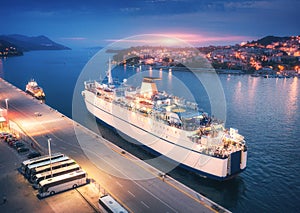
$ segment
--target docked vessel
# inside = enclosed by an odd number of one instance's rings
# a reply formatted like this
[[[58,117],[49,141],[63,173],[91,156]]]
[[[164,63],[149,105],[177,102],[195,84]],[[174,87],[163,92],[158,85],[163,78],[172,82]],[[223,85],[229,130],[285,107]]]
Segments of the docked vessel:
[[[38,86],[37,82],[35,80],[31,79],[27,84],[26,86],[26,90],[25,91],[30,94],[34,97],[38,99],[45,99],[45,94],[43,90],[40,86]]]
[[[245,170],[247,162],[247,147],[243,136],[239,134],[237,129],[232,128],[226,129],[223,122],[217,120],[210,116],[206,113],[199,110],[197,103],[193,103],[167,93],[158,91],[155,81],[160,79],[151,77],[144,77],[140,87],[135,88],[128,85],[125,80],[121,83],[116,83],[113,81],[110,68],[109,68],[107,77],[101,82],[95,81],[88,81],[84,82],[85,88],[82,93],[88,111],[102,121],[140,143],[147,149],[158,155],[162,155],[174,161],[184,168],[192,171],[202,176],[222,181],[233,177]]]

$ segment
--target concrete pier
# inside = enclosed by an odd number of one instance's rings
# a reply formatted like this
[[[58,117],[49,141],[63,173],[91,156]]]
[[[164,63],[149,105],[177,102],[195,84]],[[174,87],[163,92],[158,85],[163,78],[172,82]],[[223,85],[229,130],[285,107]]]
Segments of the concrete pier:
[[[87,172],[94,188],[97,191],[90,193],[86,191],[92,189],[78,188],[83,191],[81,193],[91,205],[86,212],[96,211],[91,206],[98,207],[98,195],[108,193],[112,196],[122,205],[131,212],[229,212],[227,210],[168,176],[162,177],[160,171],[141,160],[128,153],[62,114],[56,110],[29,95],[0,78],[0,106],[5,108],[5,99],[8,99],[8,117],[14,125],[10,127],[19,130],[24,136],[26,141],[42,152],[47,152],[47,140],[51,137],[51,146],[52,152],[62,152],[76,160],[81,167]],[[36,198],[36,203],[34,200],[20,199],[14,205],[26,206],[26,210],[34,212],[41,201]],[[56,196],[56,202],[60,202],[61,200],[70,199],[64,204],[72,208],[71,203],[74,195],[67,192],[70,196],[63,196],[64,193],[48,198],[53,200]],[[143,177],[154,177],[146,179],[132,179],[132,173],[138,173]],[[2,159],[1,167],[16,167],[19,165],[11,165]],[[56,208],[53,205],[50,212],[60,212],[61,208]],[[5,184],[6,178],[0,178],[0,185]],[[84,144],[78,142],[78,137],[85,140]],[[34,193],[33,188],[27,188],[28,193]],[[120,161],[127,168],[120,167]],[[69,212],[78,212],[76,208]],[[6,152],[3,147],[1,151]],[[42,201],[47,201],[48,197]],[[45,203],[42,205],[51,205]],[[10,187],[14,187],[13,183]],[[14,196],[18,196],[17,192]],[[0,206],[0,211],[3,206]]]

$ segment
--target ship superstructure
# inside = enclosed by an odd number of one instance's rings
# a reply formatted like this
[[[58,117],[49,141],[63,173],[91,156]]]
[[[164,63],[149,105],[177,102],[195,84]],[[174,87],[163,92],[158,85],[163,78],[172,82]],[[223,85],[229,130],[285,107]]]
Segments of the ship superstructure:
[[[219,180],[225,180],[234,177],[246,168],[247,158],[247,148],[243,136],[239,134],[237,129],[232,128],[226,129],[223,123],[211,117],[206,113],[199,110],[197,103],[189,102],[182,98],[158,91],[155,81],[160,79],[151,77],[144,77],[141,86],[137,88],[127,85],[125,80],[122,84],[114,83],[109,68],[107,79],[101,82],[95,81],[89,81],[85,82],[85,90],[82,92],[88,111],[104,122],[132,138],[140,143],[147,149],[159,155],[163,155],[176,162],[181,166],[203,176]]]
[[[38,86],[37,82],[33,79],[32,79],[27,83],[25,91],[33,96],[38,99],[43,99],[45,98],[45,94],[43,90],[40,86]]]

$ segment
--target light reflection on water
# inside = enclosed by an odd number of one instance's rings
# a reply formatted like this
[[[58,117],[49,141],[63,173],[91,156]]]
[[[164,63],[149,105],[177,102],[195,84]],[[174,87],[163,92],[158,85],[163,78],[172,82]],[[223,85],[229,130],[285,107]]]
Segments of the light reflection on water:
[[[254,103],[254,99],[256,95],[258,83],[259,79],[258,78],[254,78],[250,76],[248,78],[248,86],[249,84],[248,93],[248,98],[249,104],[253,105]]]
[[[298,111],[298,103],[297,103],[299,88],[298,90],[299,85],[298,80],[299,82],[298,78],[294,78],[292,83],[291,83],[287,92],[289,93],[287,95],[288,99],[286,108],[287,112],[286,113],[289,119],[290,119],[295,116]]]

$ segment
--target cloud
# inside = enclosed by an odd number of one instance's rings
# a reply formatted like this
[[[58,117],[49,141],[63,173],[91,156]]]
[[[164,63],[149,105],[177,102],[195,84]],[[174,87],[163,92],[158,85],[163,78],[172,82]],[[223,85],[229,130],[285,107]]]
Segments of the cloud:
[[[130,13],[139,11],[141,8],[135,7],[128,7],[126,8],[120,8],[121,12]]]
[[[78,41],[85,40],[88,38],[82,37],[61,37],[63,38],[59,38],[63,40],[67,40]]]
[[[224,2],[224,8],[227,9],[264,9],[272,7],[272,2],[268,1],[246,1],[234,2],[230,1],[228,2]]]
[[[33,17],[37,17],[42,18],[46,17],[46,18],[55,16],[58,13],[55,11],[48,11],[32,10],[28,10],[30,11],[25,11],[23,12],[25,16]]]
[[[230,42],[245,41],[253,39],[253,37],[246,36],[230,35],[224,35],[218,36],[214,35],[210,35],[210,33],[195,34],[181,33],[176,33],[174,34],[163,34],[166,36],[172,38],[177,38],[184,41],[188,43],[195,44],[202,44],[212,42]]]
[[[203,45],[218,44],[231,43],[229,44],[239,43],[243,41],[248,41],[256,38],[248,36],[227,35],[217,36],[213,35],[209,35],[209,33],[196,34],[184,33],[166,33],[164,34],[148,34],[135,36],[123,39],[105,39],[106,42],[114,42],[131,44],[132,46],[137,45],[158,45],[162,44],[169,45],[184,44],[187,46],[192,45],[192,46]]]

